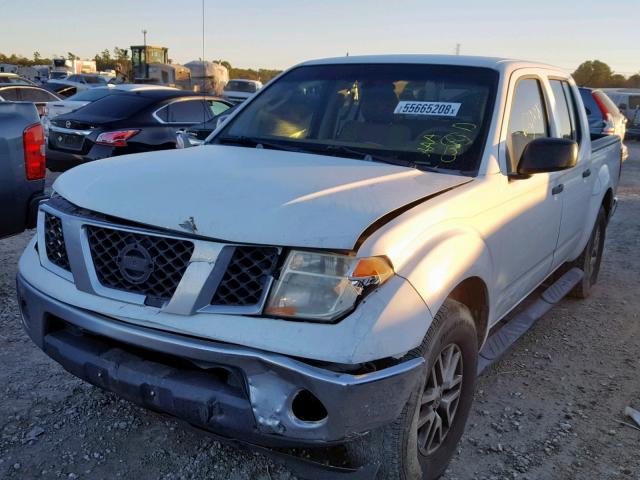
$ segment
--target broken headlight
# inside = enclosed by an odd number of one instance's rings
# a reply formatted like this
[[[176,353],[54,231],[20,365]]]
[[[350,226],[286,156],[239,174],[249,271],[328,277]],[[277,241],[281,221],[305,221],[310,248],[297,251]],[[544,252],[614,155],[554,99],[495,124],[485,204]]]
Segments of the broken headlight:
[[[284,264],[279,277],[272,288],[265,311],[269,315],[327,322],[332,322],[353,308],[360,295],[368,288],[382,284],[393,275],[393,270],[387,259],[383,257],[358,258],[345,255],[298,251],[291,251]]]

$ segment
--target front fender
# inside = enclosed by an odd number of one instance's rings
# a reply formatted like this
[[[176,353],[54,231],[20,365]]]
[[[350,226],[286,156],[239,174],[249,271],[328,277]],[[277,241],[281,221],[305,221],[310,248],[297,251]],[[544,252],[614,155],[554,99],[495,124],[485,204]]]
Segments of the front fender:
[[[487,246],[480,234],[472,228],[463,227],[459,226],[442,226],[437,232],[431,231],[428,239],[409,255],[393,259],[398,274],[408,280],[423,299],[434,316],[456,286],[466,279],[473,277],[478,277],[486,284],[489,301],[489,322],[492,323],[493,301],[492,288],[494,276],[494,262]],[[419,333],[421,339],[431,325],[425,323],[424,331]]]

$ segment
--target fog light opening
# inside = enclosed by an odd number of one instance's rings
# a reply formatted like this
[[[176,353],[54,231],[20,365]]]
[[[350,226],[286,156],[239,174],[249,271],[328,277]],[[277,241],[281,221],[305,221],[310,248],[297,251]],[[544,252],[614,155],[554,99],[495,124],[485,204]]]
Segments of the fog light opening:
[[[292,402],[292,414],[299,420],[305,422],[319,422],[327,418],[328,412],[320,400],[308,390],[302,390],[296,394]]]

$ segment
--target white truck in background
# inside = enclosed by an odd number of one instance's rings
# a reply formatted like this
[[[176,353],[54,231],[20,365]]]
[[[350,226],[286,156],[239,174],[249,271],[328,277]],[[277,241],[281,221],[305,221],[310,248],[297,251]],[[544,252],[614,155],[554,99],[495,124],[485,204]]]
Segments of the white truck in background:
[[[74,74],[96,74],[97,72],[96,62],[93,60],[81,60],[77,59],[71,60],[63,58],[54,58],[51,65],[50,78],[54,80],[60,80]]]
[[[411,55],[337,58],[307,62],[285,72],[237,109],[202,146],[102,160],[75,168],[56,179],[52,199],[40,207],[37,234],[20,259],[17,288],[25,329],[35,343],[74,375],[154,410],[174,415],[224,438],[268,447],[345,445],[360,478],[435,479],[443,473],[462,434],[472,401],[476,374],[494,361],[520,334],[564,295],[588,296],[598,277],[607,224],[613,212],[621,166],[621,146],[619,137],[591,137],[580,96],[572,77],[558,68],[529,62],[479,57]],[[493,328],[525,299],[534,296],[525,311],[494,332]]]

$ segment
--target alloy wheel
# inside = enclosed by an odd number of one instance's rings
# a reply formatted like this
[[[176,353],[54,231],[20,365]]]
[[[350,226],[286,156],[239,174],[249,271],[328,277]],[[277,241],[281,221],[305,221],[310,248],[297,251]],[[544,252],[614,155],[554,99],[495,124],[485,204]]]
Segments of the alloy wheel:
[[[462,352],[456,344],[449,344],[439,354],[429,374],[420,401],[417,431],[418,449],[424,455],[431,455],[441,446],[453,424],[459,403],[462,386],[463,372]]]
[[[597,272],[598,259],[600,251],[601,233],[601,229],[598,224],[594,233],[594,237],[592,242],[589,260],[589,274],[593,282],[593,278]]]

